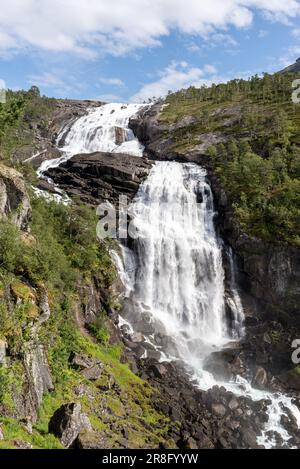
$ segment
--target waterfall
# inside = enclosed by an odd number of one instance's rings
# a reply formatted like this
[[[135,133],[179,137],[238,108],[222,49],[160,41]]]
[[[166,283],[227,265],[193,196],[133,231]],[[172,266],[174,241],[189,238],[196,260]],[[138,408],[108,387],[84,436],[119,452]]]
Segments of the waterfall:
[[[163,360],[182,360],[194,381],[198,382],[199,388],[204,390],[216,385],[223,386],[238,396],[249,396],[253,401],[266,400],[270,401],[268,408],[269,419],[262,434],[258,438],[257,442],[267,448],[272,448],[277,444],[269,434],[271,430],[277,432],[285,442],[292,437],[282,425],[281,417],[291,412],[300,427],[300,412],[290,397],[265,391],[254,389],[247,380],[239,376],[231,382],[217,381],[203,366],[206,358],[214,351],[222,349],[228,342],[238,339],[243,333],[243,309],[236,281],[234,260],[231,250],[227,252],[230,265],[230,286],[231,294],[229,300],[234,319],[230,329],[228,327],[225,311],[224,272],[222,262],[222,247],[216,235],[214,224],[214,209],[212,193],[206,178],[205,170],[193,164],[184,164],[173,162],[156,162],[147,179],[141,186],[129,212],[132,218],[130,232],[134,238],[133,249],[123,248],[123,278],[126,284],[124,316],[134,331],[143,333],[151,344],[156,344],[155,338],[158,334],[163,346],[157,346]]]
[[[225,295],[222,245],[215,232],[214,221],[215,214],[212,193],[206,178],[205,170],[194,164],[182,164],[175,162],[156,162],[147,178],[141,186],[130,208],[131,215],[130,232],[133,239],[132,248],[120,245],[122,256],[113,250],[111,255],[116,264],[125,287],[124,309],[119,323],[128,326],[129,331],[142,332],[148,342],[156,346],[163,360],[179,360],[185,363],[186,367],[201,389],[208,389],[217,384],[240,396],[247,396],[255,401],[265,399],[271,402],[268,408],[269,419],[262,434],[258,438],[258,442],[269,449],[276,444],[268,435],[269,430],[277,431],[285,442],[291,437],[281,424],[281,417],[291,411],[300,428],[300,412],[289,396],[253,389],[248,381],[240,377],[231,382],[217,382],[209,372],[204,370],[205,359],[214,351],[221,350],[229,341],[236,340],[243,334],[243,309],[236,280],[233,253],[228,251],[230,267],[230,295]],[[77,153],[88,153],[96,151],[123,152],[142,157],[143,148],[128,127],[129,119],[140,109],[139,105],[108,104],[97,108],[89,110],[87,115],[80,117],[72,126],[65,140],[62,157],[42,163],[38,173],[42,175],[48,168],[57,166]],[[226,316],[225,296],[234,318],[229,328]],[[59,142],[65,130],[57,137]]]
[[[152,317],[173,339],[177,345],[179,357],[195,367],[199,365],[199,357],[203,357],[203,350],[210,350],[214,347],[223,345],[228,339],[224,303],[224,273],[222,265],[222,252],[214,230],[214,210],[211,190],[205,179],[206,171],[194,164],[182,164],[174,162],[157,162],[146,181],[142,184],[131,208],[132,223],[130,230],[137,234],[134,246],[137,259],[137,265],[131,299],[139,310],[145,309],[151,312]]]
[[[74,122],[66,136],[64,144],[60,149],[64,154],[59,158],[44,161],[38,170],[38,174],[40,177],[50,168],[55,168],[72,157],[77,154],[98,152],[125,153],[140,157],[143,155],[143,147],[135,137],[132,131],[128,126],[130,118],[146,105],[132,104],[110,103],[94,108],[89,109],[86,115],[79,118]],[[58,145],[67,132],[64,126],[56,139]]]

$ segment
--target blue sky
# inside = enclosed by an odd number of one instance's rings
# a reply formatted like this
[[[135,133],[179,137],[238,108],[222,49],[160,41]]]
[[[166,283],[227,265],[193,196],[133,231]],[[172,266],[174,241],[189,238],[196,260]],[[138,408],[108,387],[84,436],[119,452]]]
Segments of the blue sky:
[[[0,8],[0,85],[13,89],[27,89],[34,84],[40,87],[42,93],[49,96],[82,99],[101,99],[105,101],[142,101],[151,97],[164,95],[169,89],[174,90],[191,85],[224,81],[236,77],[246,77],[256,73],[276,71],[293,62],[300,56],[300,0],[103,0],[9,0]]]

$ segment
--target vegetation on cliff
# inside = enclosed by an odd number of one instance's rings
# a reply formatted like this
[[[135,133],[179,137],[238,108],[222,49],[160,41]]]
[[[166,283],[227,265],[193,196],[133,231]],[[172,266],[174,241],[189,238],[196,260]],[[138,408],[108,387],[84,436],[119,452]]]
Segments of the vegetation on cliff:
[[[173,151],[182,155],[201,144],[208,134],[215,134],[220,142],[209,148],[210,164],[228,195],[236,217],[246,232],[268,241],[285,241],[300,246],[300,105],[292,102],[292,82],[298,77],[293,74],[266,74],[261,78],[255,76],[248,80],[233,80],[225,84],[197,88],[191,87],[168,96],[160,117],[164,123],[175,124],[170,133],[174,140]],[[192,118],[187,125],[179,123],[188,116]]]
[[[16,153],[21,153],[26,147],[34,145],[35,128],[38,127],[42,135],[47,132],[47,125],[49,117],[55,108],[56,100],[45,96],[41,96],[38,88],[34,86],[28,91],[19,91],[15,92],[8,90],[6,94],[6,103],[0,103],[0,160],[5,160],[8,162],[13,159]]]

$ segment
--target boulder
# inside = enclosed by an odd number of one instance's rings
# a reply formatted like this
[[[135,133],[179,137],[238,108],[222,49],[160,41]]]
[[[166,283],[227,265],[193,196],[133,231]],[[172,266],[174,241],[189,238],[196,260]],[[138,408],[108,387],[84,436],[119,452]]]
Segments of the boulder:
[[[247,448],[254,449],[258,447],[257,440],[257,436],[255,432],[251,429],[244,429],[242,433],[242,439],[245,444]]]
[[[101,364],[95,364],[95,365],[89,368],[84,369],[81,373],[85,378],[89,380],[94,381],[98,380],[101,376],[103,371],[103,365]]]
[[[85,355],[77,353],[72,353],[70,357],[69,361],[72,367],[77,370],[83,370],[92,367],[94,364],[94,360],[91,358]]]
[[[261,389],[265,389],[268,383],[268,378],[267,373],[265,369],[261,367],[258,367],[252,380],[252,385],[254,388]]]
[[[224,405],[222,404],[217,403],[213,403],[212,406],[212,411],[216,416],[220,417],[224,417],[226,414],[226,409]]]
[[[78,403],[70,403],[62,405],[59,409],[57,409],[49,421],[49,433],[53,434],[60,439],[61,443],[67,448],[71,447],[77,438],[80,433],[84,430],[88,431],[92,431],[92,427],[88,418],[81,410],[81,405]]]
[[[107,447],[106,444],[106,439],[105,435],[100,434],[96,432],[84,430],[80,432],[80,433],[76,439],[74,446],[76,449],[102,449]]]
[[[103,363],[99,360],[87,356],[82,354],[76,353],[72,353],[69,360],[71,365],[74,369],[79,370],[84,377],[89,380],[96,380],[100,378],[102,374],[104,367]]]
[[[167,373],[167,369],[163,364],[157,363],[153,363],[148,369],[155,377],[159,378],[163,378]]]

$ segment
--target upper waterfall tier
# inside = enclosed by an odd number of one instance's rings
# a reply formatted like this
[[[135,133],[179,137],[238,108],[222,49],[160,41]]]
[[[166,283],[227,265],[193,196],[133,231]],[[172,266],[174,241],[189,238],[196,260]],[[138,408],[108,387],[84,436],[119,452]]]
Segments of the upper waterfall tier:
[[[129,127],[129,120],[145,105],[133,104],[112,103],[90,109],[86,115],[82,116],[75,121],[68,131],[65,126],[58,136],[57,140],[58,144],[64,139],[64,144],[60,149],[64,154],[59,158],[44,161],[38,170],[38,175],[42,176],[48,169],[57,167],[75,155],[84,153],[88,154],[96,152],[124,153],[133,156],[142,157],[144,148],[135,137],[132,131]]]
[[[143,156],[143,147],[135,137],[132,131],[128,126],[130,118],[136,114],[142,105],[133,104],[110,103],[97,108],[91,109],[88,114],[78,119],[71,128],[66,138],[64,147],[61,149],[69,154],[92,153],[97,151],[106,152],[110,152],[125,153],[136,156]]]

